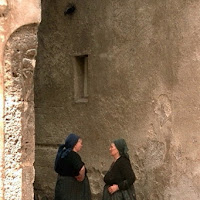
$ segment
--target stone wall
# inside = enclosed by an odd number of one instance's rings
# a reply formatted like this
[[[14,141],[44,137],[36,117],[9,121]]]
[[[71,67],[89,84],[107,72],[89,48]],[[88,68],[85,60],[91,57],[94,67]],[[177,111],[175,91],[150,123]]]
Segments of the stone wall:
[[[36,0],[29,1],[29,0],[18,1],[14,0],[1,0],[0,3],[0,54],[0,81],[1,111],[0,118],[1,124],[0,129],[0,140],[1,144],[0,167],[1,178],[0,189],[0,199],[13,200],[32,200],[34,195],[33,190],[33,185],[35,173],[33,165],[35,158],[35,132],[34,107],[33,78],[35,63],[35,58],[37,46],[37,27],[40,20],[40,1]]]
[[[4,188],[5,192],[5,199],[10,199],[12,195],[16,199],[33,199],[33,192],[34,170],[33,165],[35,157],[35,147],[34,121],[33,82],[34,64],[35,66],[34,58],[36,54],[37,39],[36,35],[37,31],[37,26],[33,25],[28,25],[17,30],[9,39],[5,48],[5,66],[4,70],[5,74],[4,78],[5,94],[5,147],[4,152],[5,160],[5,164],[4,168],[5,172]]]
[[[170,0],[164,1],[136,0],[94,1],[96,0],[81,1],[77,0],[71,1],[66,0],[54,1],[42,1],[42,21],[39,28],[38,39],[39,43],[35,73],[36,155],[35,167],[36,171],[35,190],[39,199],[44,198],[53,199],[56,176],[53,167],[58,144],[62,143],[69,132],[75,132],[83,138],[84,147],[80,153],[87,167],[93,195],[93,200],[101,199],[103,187],[103,176],[112,162],[108,150],[110,142],[114,139],[121,137],[126,138],[130,151],[130,158],[137,177],[136,185],[137,200],[196,200],[200,198],[199,180],[200,176],[199,162],[200,140],[199,132],[199,87],[200,83],[199,68],[199,57],[200,15],[199,11],[200,1],[188,0]],[[74,3],[76,9],[73,14],[64,15],[69,3]]]

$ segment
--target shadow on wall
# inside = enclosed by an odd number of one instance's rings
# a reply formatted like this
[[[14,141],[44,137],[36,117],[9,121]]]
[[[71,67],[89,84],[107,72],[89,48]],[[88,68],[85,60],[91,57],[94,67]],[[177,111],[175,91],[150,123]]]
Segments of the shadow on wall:
[[[36,194],[34,194],[34,200],[51,200],[49,199],[45,196],[41,197],[40,195]]]

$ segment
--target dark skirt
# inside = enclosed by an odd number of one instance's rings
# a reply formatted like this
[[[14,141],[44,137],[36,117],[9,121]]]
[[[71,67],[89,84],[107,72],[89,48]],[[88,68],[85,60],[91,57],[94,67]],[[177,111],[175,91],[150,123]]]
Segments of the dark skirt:
[[[120,190],[112,194],[111,195],[108,191],[108,187],[110,186],[106,185],[105,184],[103,192],[103,196],[102,200],[136,200],[136,198],[134,186],[131,186],[129,189],[125,190]]]
[[[54,200],[91,200],[91,194],[89,182],[87,175],[85,178],[82,182],[77,181],[74,177],[62,176],[58,176],[56,185],[55,190],[55,196]]]

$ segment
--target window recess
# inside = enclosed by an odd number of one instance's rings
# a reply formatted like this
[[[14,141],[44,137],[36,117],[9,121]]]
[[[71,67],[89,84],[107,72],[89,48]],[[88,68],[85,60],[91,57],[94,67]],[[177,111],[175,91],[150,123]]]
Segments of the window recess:
[[[80,103],[84,103],[88,102],[88,55],[81,55],[79,56],[75,56],[74,63],[75,61],[74,68],[74,96],[75,102]]]

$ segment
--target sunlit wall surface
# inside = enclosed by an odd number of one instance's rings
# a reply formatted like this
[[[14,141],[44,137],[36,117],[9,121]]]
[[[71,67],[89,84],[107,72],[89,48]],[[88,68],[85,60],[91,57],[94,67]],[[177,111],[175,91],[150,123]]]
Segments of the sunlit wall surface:
[[[36,136],[36,175],[35,188],[40,197],[53,198],[56,176],[53,167],[58,143],[63,143],[66,136],[70,131],[82,135],[84,145],[81,154],[86,165],[92,188],[93,199],[101,199],[103,187],[103,175],[108,168],[112,161],[108,151],[109,143],[114,139],[122,137],[127,140],[130,151],[130,158],[137,176],[136,189],[138,200],[173,200],[200,199],[200,174],[199,165],[200,145],[199,124],[200,78],[199,68],[200,64],[199,54],[200,50],[200,1],[170,0],[163,1],[143,0],[94,0],[80,1],[59,0],[61,1],[42,1],[42,20],[38,34],[38,53],[35,74]],[[76,7],[74,13],[67,14],[66,10],[71,2]]]
[[[0,121],[1,125],[0,136],[1,147],[0,164],[1,179],[0,186],[0,199],[5,200],[11,199],[20,200],[33,199],[34,163],[35,142],[34,129],[34,115],[33,82],[33,78],[35,62],[35,58],[37,45],[37,25],[40,20],[40,1],[36,0],[29,1],[25,0],[20,1],[8,0],[1,1],[0,2],[0,57],[0,102],[1,106]]]

